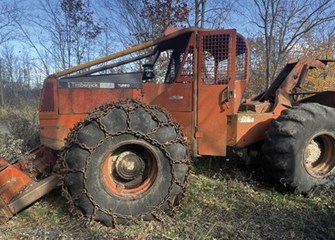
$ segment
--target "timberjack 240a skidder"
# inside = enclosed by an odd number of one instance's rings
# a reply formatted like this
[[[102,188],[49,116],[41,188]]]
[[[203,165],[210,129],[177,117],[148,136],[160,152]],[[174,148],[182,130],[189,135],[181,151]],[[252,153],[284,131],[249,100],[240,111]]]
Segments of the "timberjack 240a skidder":
[[[180,201],[184,194],[188,179],[191,156],[227,156],[230,149],[244,149],[263,152],[263,162],[267,167],[269,175],[279,182],[294,189],[300,193],[308,193],[322,186],[333,184],[335,160],[335,91],[315,92],[302,92],[300,87],[309,69],[326,67],[328,60],[302,59],[286,65],[268,90],[249,101],[241,101],[248,80],[249,64],[249,48],[245,39],[234,30],[210,30],[189,28],[185,29],[169,29],[163,37],[93,61],[51,75],[45,80],[41,94],[39,114],[41,146],[33,151],[36,157],[32,160],[21,159],[11,163],[0,160],[0,216],[4,222],[22,209],[50,191],[60,184],[72,211],[109,225],[140,219],[152,219],[158,211],[174,208]]]

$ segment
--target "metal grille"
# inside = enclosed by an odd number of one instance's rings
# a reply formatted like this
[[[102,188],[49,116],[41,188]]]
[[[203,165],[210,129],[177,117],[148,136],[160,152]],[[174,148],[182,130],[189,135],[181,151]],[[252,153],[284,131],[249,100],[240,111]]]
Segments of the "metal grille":
[[[228,66],[229,58],[228,60],[229,54],[229,39],[230,35],[226,34],[219,35],[211,35],[203,37],[203,66],[204,82],[207,84],[227,84],[229,77],[229,64]]]
[[[239,36],[237,36],[236,45],[236,80],[241,80],[246,79],[247,75],[247,52],[246,46],[245,42],[243,38]]]
[[[45,84],[44,85],[41,100],[40,111],[43,112],[53,112],[54,110],[54,94],[53,90],[54,84],[51,82],[47,82],[47,81],[43,83]]]

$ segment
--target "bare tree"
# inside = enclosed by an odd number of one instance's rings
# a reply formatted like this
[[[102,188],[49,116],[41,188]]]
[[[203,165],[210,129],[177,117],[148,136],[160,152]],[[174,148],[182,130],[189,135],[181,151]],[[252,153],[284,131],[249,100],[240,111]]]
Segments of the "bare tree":
[[[294,53],[299,56],[310,56],[321,59],[335,59],[335,20],[331,23],[326,23],[315,29],[308,34],[304,35],[303,42],[304,44],[300,47],[295,49]]]
[[[32,38],[31,34],[29,33],[19,21],[15,20],[15,23],[18,28],[21,32],[23,37],[28,44],[29,45],[33,48],[38,56],[41,63],[46,74],[48,75],[49,73],[49,67],[47,62],[44,58],[42,54],[41,50],[37,45]]]
[[[112,30],[112,34],[125,45],[143,42],[161,36],[164,30],[169,26],[181,26],[215,28],[221,28],[226,26],[234,9],[235,5],[234,1],[224,0],[122,0],[116,1],[102,0],[100,7],[108,18],[105,18]]]
[[[15,2],[11,3],[5,2],[7,1],[0,0],[0,46],[4,43],[15,37],[12,30],[13,25],[13,21],[17,19],[18,10],[17,6]],[[3,59],[0,56],[0,107],[4,106],[5,102],[5,89],[4,91],[5,80],[4,76],[5,72],[5,68]]]
[[[332,0],[255,0],[253,2],[254,6],[246,6],[247,9],[250,15],[250,20],[258,29],[263,39],[266,65],[265,74],[266,86],[267,88],[274,77],[282,63],[285,61],[292,49],[297,47],[304,37],[313,30],[325,23],[335,20],[335,6]]]
[[[112,28],[114,36],[118,36],[118,40],[124,44],[122,45],[137,44],[143,42],[162,36],[163,32],[168,26],[187,25],[188,9],[187,0],[129,0],[111,1],[105,0],[101,3],[106,15],[110,16],[108,25],[113,27]]]
[[[3,61],[1,57],[0,58],[0,107],[3,107],[5,103],[4,88],[4,84],[3,71],[4,73],[3,65]]]
[[[18,12],[19,10],[15,2],[15,1],[12,3],[8,3],[8,1],[0,0],[0,45],[14,37],[12,32],[13,28],[13,21],[17,19],[18,17]]]
[[[64,21],[62,25],[62,29],[65,33],[66,42],[67,46],[67,58],[72,59],[71,58],[73,54],[76,61],[76,64],[80,64],[84,57],[85,51],[87,51],[92,40],[96,38],[101,32],[101,28],[99,24],[95,22],[93,16],[93,12],[90,7],[90,1],[78,0],[61,0],[61,10],[63,11]],[[69,68],[71,63],[71,59],[69,63]]]
[[[90,60],[90,52],[96,38],[101,32],[101,26],[95,21],[93,12],[89,0],[78,0],[72,1],[68,0],[64,0],[56,2],[49,0],[44,1],[40,1],[40,7],[39,14],[35,16],[32,16],[32,21],[30,27],[34,24],[36,31],[40,31],[41,35],[26,34],[26,38],[30,43],[31,46],[36,46],[35,50],[38,54],[40,59],[46,58],[47,59],[51,57],[53,59],[52,63],[48,63],[48,65],[54,65],[55,70],[67,68],[85,61]]]
[[[101,9],[100,14],[102,16],[101,21],[104,22],[104,26],[103,30],[105,35],[107,35],[115,40],[114,46],[119,44],[121,45],[117,47],[122,47],[126,46],[131,43],[137,43],[133,33],[139,32],[143,32],[145,27],[149,27],[145,20],[141,19],[140,15],[140,11],[143,7],[142,1],[132,0],[111,1],[107,0],[103,0],[98,3],[96,8]]]
[[[217,28],[221,28],[225,26],[229,20],[231,15],[232,15],[235,7],[235,2],[227,0],[194,0],[192,4],[190,4],[190,9],[192,18],[189,21],[189,25],[198,27],[203,28],[205,27],[213,29]]]
[[[158,36],[162,36],[165,29],[170,26],[187,24],[186,23],[189,14],[189,10],[187,2],[183,0],[142,0],[143,4],[143,8],[141,14],[142,19],[147,19],[152,27],[151,31],[147,31],[141,34],[146,35],[152,38],[154,38]]]

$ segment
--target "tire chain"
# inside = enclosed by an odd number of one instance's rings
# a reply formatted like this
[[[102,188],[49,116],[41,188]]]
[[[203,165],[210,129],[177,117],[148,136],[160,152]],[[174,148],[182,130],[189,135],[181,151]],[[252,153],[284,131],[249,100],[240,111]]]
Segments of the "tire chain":
[[[160,218],[154,213],[159,209],[164,210],[163,204],[167,202],[170,209],[174,214],[185,197],[186,190],[189,180],[191,160],[189,146],[185,136],[181,130],[180,125],[174,121],[170,114],[165,110],[157,106],[147,105],[135,100],[128,99],[119,102],[103,105],[97,108],[93,111],[83,120],[77,123],[71,131],[66,139],[65,144],[60,155],[59,161],[62,167],[59,171],[62,194],[66,199],[69,206],[69,211],[75,216],[81,218],[85,215],[75,205],[75,201],[85,194],[93,206],[93,212],[90,217],[90,221],[95,220],[96,213],[99,211],[111,217],[114,227],[117,218],[125,219],[132,222],[139,223],[139,219],[150,214],[156,219]],[[152,209],[139,215],[135,216],[122,215],[101,207],[90,194],[87,189],[86,168],[89,161],[91,161],[91,155],[105,140],[123,134],[130,134],[146,141],[161,150],[169,161],[171,168],[171,183],[168,190],[168,193],[159,205]],[[130,114],[138,108],[142,108],[159,124],[147,134],[131,129]],[[108,132],[105,125],[99,120],[108,114],[112,109],[122,109],[127,115],[127,130],[114,133]],[[77,133],[91,122],[96,122],[106,137],[94,147],[90,147],[85,144],[80,142],[77,138]],[[89,156],[83,169],[70,169],[66,161],[68,151],[74,143],[81,148],[89,152]],[[82,192],[76,196],[72,196],[65,183],[65,176],[69,173],[77,173],[79,172],[83,174],[84,187]],[[150,136],[163,126],[172,127],[176,130],[176,139],[163,144],[152,138]],[[187,150],[184,159],[178,160],[173,159],[166,147],[176,143],[182,144]],[[184,164],[188,166],[188,170],[183,182],[178,181],[174,168],[174,164]],[[171,192],[174,184],[178,185],[182,190],[180,197],[180,201],[176,204],[170,200]],[[157,110],[163,113],[167,117],[167,122],[162,122],[155,113]]]

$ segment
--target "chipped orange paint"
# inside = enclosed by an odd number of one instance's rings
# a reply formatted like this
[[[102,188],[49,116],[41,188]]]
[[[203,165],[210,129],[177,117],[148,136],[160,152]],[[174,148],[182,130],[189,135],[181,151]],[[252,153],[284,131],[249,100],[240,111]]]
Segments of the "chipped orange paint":
[[[0,198],[5,202],[3,203],[8,204],[16,195],[24,190],[28,185],[33,183],[34,181],[27,175],[21,171],[19,166],[17,165],[13,165],[9,164],[6,160],[0,159],[0,166],[5,168],[4,170],[0,171]]]

